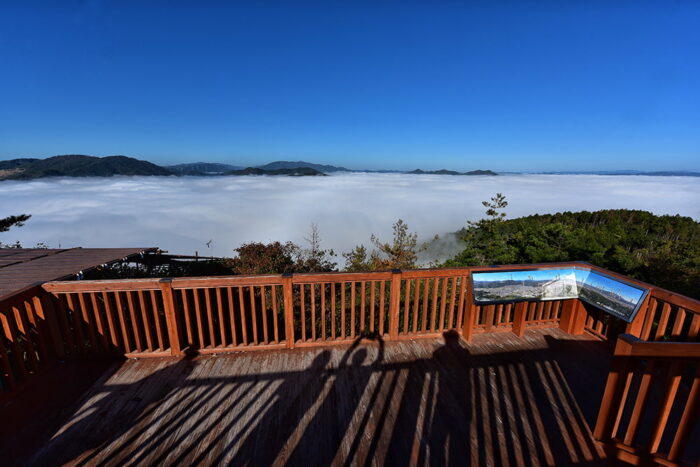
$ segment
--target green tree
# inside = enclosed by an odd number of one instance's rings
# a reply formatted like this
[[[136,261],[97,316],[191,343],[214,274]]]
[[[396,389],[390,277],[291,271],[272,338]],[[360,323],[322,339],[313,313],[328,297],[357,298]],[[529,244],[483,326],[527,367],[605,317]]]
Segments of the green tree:
[[[4,218],[0,219],[0,232],[7,232],[10,228],[15,227],[19,227],[23,226],[26,221],[32,216],[30,215],[23,214],[16,216],[11,216]]]
[[[377,248],[368,255],[366,247],[359,245],[349,252],[343,254],[346,260],[346,271],[370,271],[394,269],[410,269],[416,267],[417,257],[417,234],[409,232],[408,225],[400,218],[393,226],[393,237],[392,242],[383,242],[373,234],[370,239],[371,243]]]

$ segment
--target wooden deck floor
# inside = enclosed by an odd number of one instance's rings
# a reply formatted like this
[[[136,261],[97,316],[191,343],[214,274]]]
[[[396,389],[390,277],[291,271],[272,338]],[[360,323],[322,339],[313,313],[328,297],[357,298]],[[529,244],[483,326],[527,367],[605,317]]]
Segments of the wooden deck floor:
[[[225,464],[242,465],[290,464],[295,465],[425,464],[440,465],[559,465],[604,463],[604,451],[592,440],[590,432],[605,383],[610,351],[608,344],[586,337],[572,337],[556,329],[527,331],[522,340],[510,333],[476,335],[473,345],[464,345],[452,338],[298,350],[255,352],[183,359],[147,359],[126,361],[110,369],[68,410],[27,460],[32,464],[179,465]]]

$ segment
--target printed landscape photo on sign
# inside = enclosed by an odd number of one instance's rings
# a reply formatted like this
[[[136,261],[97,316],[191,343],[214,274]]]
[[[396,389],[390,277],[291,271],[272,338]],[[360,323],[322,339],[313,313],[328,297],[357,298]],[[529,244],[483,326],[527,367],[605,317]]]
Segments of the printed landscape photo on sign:
[[[544,269],[522,270],[503,272],[481,272],[472,274],[474,297],[474,302],[481,304],[513,301],[536,300],[556,300],[574,298],[578,298],[577,283],[575,271],[570,269]]]
[[[647,294],[648,290],[614,278],[595,271],[583,269],[577,269],[576,273],[578,293],[578,298],[583,301],[595,306],[627,322],[632,322]]]

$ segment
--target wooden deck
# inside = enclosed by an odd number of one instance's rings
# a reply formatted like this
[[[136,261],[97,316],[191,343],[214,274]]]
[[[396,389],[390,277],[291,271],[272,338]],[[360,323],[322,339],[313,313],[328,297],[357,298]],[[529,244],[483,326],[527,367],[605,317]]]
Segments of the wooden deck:
[[[604,464],[604,452],[590,435],[605,384],[611,351],[609,344],[587,336],[570,336],[557,328],[528,330],[522,339],[511,333],[478,334],[468,346],[453,336],[436,339],[244,353],[177,359],[172,358],[129,360],[112,366],[66,411],[46,414],[43,432],[37,427],[16,430],[17,436],[4,438],[6,449],[16,448],[14,462],[35,464],[174,465],[230,464],[237,465],[351,465],[368,464],[537,465]],[[33,445],[28,454],[19,448]]]

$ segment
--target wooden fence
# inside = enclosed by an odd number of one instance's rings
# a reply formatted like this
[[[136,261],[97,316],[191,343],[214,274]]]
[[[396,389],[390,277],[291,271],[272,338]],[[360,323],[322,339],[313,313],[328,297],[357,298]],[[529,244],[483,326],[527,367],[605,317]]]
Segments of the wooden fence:
[[[440,269],[362,273],[343,273],[51,282],[27,289],[0,302],[0,394],[9,395],[34,374],[57,360],[100,356],[155,357],[180,355],[184,352],[215,353],[349,343],[362,336],[381,336],[385,341],[439,336],[447,330],[456,330],[468,342],[478,333],[512,332],[521,337],[527,328],[556,327],[574,335],[586,332],[611,341],[621,334],[634,335],[618,340],[615,368],[611,371],[596,430],[596,437],[620,449],[625,455],[673,461],[678,457],[691,420],[674,418],[672,408],[683,402],[697,412],[698,399],[697,360],[683,352],[696,352],[700,326],[700,302],[584,263],[556,263],[543,265],[524,265],[478,268]],[[473,272],[537,268],[587,267],[650,289],[633,323],[626,323],[576,299],[480,305],[474,304],[470,277]],[[655,400],[650,389],[661,380],[665,386],[656,430],[648,442],[639,442],[646,435],[636,432],[640,417],[648,415]],[[676,438],[662,454],[658,454],[669,442],[663,433],[676,432]],[[663,349],[664,354],[639,354],[636,349]],[[656,347],[664,343],[693,343],[678,347]]]

